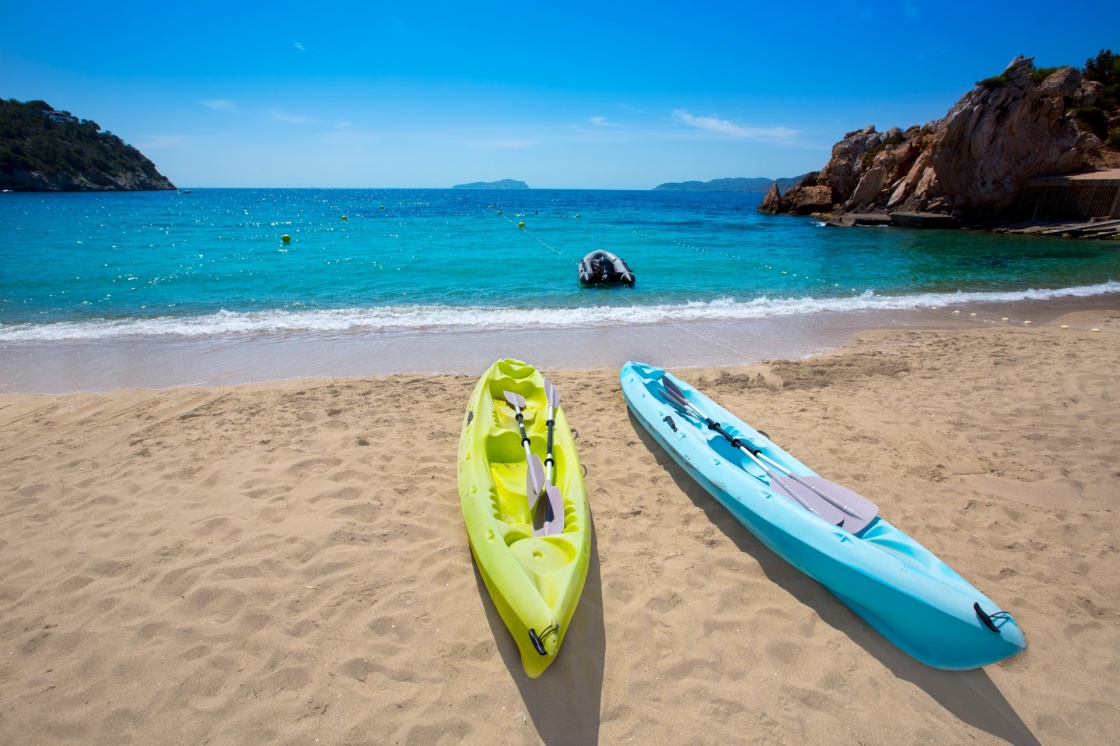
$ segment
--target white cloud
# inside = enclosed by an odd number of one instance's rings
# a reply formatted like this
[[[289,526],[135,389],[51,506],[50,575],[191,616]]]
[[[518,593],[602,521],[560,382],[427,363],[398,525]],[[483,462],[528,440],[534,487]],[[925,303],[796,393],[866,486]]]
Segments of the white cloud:
[[[753,127],[740,125],[714,116],[696,116],[682,109],[674,110],[674,116],[680,121],[692,127],[702,130],[739,139],[789,142],[799,133],[795,130],[783,126],[770,127]]]
[[[301,51],[305,51],[305,47],[303,46],[301,42],[297,41],[295,42],[294,43],[294,47],[299,50]]]
[[[352,127],[352,122],[347,120],[337,120],[334,125],[336,129],[346,129]]]
[[[621,125],[608,121],[606,117],[600,116],[587,117],[587,121],[592,124],[602,127],[616,127]]]
[[[198,103],[210,109],[218,111],[232,111],[236,109],[236,105],[233,101],[224,99],[212,99],[208,100],[200,100]]]

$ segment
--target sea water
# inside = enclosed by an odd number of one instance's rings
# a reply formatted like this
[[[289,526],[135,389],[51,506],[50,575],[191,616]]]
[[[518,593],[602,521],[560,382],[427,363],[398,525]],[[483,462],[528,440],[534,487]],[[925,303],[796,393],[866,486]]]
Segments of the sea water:
[[[304,343],[343,336],[351,343],[404,334],[414,344],[453,332],[558,332],[608,332],[660,325],[787,318],[803,333],[849,312],[1110,294],[1120,291],[1120,250],[1115,243],[960,231],[927,231],[890,228],[826,228],[816,219],[760,214],[758,194],[648,191],[456,190],[193,189],[188,193],[2,194],[0,204],[0,354],[43,357],[101,340],[133,346],[220,340],[221,346],[280,339]],[[585,254],[600,248],[622,256],[638,278],[634,288],[584,288],[578,283],[576,265]],[[411,368],[404,363],[379,367],[377,373]],[[458,370],[454,359],[445,359],[441,369]],[[437,353],[455,355],[455,344]]]

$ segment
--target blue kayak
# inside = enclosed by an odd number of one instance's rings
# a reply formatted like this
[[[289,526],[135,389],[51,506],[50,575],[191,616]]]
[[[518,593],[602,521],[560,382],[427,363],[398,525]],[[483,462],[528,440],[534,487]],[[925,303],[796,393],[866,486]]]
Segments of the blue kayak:
[[[811,495],[809,485],[829,484],[774,443],[687,384],[655,367],[628,361],[620,372],[623,394],[634,415],[681,467],[734,515],[757,538],[786,561],[819,582],[891,642],[921,662],[940,669],[957,670],[979,668],[1019,653],[1026,648],[1026,639],[1014,619],[916,541],[876,514],[865,525],[853,519],[848,524],[834,525],[834,515],[808,510],[800,495]]]

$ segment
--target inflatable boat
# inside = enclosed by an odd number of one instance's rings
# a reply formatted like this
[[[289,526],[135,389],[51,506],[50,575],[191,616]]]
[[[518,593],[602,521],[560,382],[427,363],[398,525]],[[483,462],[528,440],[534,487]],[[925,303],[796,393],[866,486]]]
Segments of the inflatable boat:
[[[588,285],[597,284],[618,284],[633,286],[635,282],[635,276],[623,260],[609,251],[601,250],[596,250],[585,256],[581,261],[578,268],[579,280],[582,284]]]

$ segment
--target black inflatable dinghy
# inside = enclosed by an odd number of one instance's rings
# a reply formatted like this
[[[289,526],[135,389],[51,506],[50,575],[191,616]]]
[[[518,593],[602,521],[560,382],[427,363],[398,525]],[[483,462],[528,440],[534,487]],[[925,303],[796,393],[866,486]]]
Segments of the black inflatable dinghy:
[[[609,251],[601,250],[596,250],[585,256],[579,264],[578,271],[580,282],[585,285],[600,284],[618,284],[633,286],[635,282],[635,276],[623,260]]]

